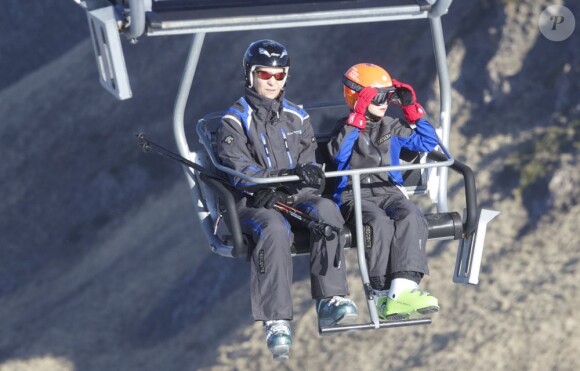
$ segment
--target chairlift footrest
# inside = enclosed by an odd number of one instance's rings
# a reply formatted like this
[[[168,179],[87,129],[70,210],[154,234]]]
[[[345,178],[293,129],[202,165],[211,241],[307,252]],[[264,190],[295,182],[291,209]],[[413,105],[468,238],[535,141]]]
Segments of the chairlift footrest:
[[[432,319],[429,317],[422,317],[420,318],[416,318],[397,321],[383,321],[379,322],[379,326],[377,328],[373,322],[367,323],[353,324],[343,325],[339,325],[331,327],[319,327],[319,334],[323,336],[330,335],[337,333],[345,332],[349,331],[370,330],[390,328],[399,327],[403,327],[421,325],[427,325],[432,323]]]

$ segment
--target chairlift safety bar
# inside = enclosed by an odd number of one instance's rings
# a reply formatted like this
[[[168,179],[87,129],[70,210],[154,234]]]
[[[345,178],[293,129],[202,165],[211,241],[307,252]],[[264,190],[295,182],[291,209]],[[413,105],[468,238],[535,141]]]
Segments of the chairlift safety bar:
[[[344,176],[362,175],[369,174],[392,171],[400,171],[420,169],[447,167],[454,163],[454,159],[445,146],[439,140],[439,145],[444,154],[447,156],[447,160],[439,162],[412,164],[408,164],[392,166],[374,167],[325,172],[325,177],[330,178]],[[208,140],[201,141],[209,156],[214,167],[219,170],[230,175],[237,177],[256,184],[267,184],[294,181],[298,181],[299,177],[295,175],[272,177],[252,177],[234,170],[221,164],[215,156]],[[200,138],[207,138],[208,133],[205,125],[206,121],[202,119],[197,126],[197,133]]]

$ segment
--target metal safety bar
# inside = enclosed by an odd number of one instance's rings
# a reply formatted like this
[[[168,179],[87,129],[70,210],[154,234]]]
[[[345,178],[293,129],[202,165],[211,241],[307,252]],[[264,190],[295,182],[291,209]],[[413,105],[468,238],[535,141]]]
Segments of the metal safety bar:
[[[399,171],[421,169],[446,167],[451,166],[455,160],[443,144],[439,141],[439,146],[447,158],[440,162],[412,164],[396,165],[378,167],[374,167],[325,172],[327,178],[346,176],[362,175],[382,172]],[[234,170],[221,164],[215,156],[213,147],[211,149],[211,142],[207,140],[209,134],[204,121],[201,119],[196,128],[198,136],[201,138],[206,138],[206,140],[200,140],[209,156],[214,167],[219,170],[225,173],[256,184],[269,184],[300,180],[298,176],[294,175],[262,178],[252,177]]]
[[[359,330],[373,330],[379,328],[390,328],[411,326],[420,325],[424,325],[431,324],[432,320],[428,317],[424,318],[420,318],[405,320],[396,321],[380,322],[377,327],[375,323],[362,324],[338,325],[331,327],[319,327],[319,335],[331,335],[336,333]]]

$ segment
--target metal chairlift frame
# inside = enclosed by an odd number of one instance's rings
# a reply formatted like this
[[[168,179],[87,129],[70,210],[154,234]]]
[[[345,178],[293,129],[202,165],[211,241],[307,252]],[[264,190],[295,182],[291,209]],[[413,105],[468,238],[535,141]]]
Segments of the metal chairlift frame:
[[[119,35],[123,32],[133,44],[140,37],[190,34],[194,35],[178,92],[173,114],[173,128],[178,150],[183,157],[202,166],[212,166],[223,172],[260,184],[299,180],[296,176],[269,178],[251,178],[220,165],[212,153],[204,126],[205,118],[201,120],[197,128],[200,141],[206,148],[206,153],[191,151],[185,133],[185,110],[206,33],[361,23],[424,19],[428,20],[431,31],[440,91],[440,147],[444,155],[440,161],[387,167],[327,172],[326,177],[348,176],[352,178],[354,199],[361,200],[360,176],[371,172],[437,168],[439,180],[435,199],[439,214],[447,212],[447,188],[448,168],[456,162],[448,150],[451,116],[451,91],[441,19],[447,12],[453,0],[376,0],[300,2],[293,4],[275,4],[264,2],[259,6],[229,8],[214,1],[201,6],[194,1],[112,0],[73,0],[86,9],[98,67],[101,84],[118,99],[129,99],[132,95]],[[460,242],[453,279],[455,283],[477,284],[487,224],[499,213],[491,210],[481,210],[473,232],[465,233]],[[215,235],[215,210],[209,210],[200,189],[203,184],[192,168],[185,168],[195,207],[212,250],[220,255],[232,256],[232,247]],[[429,318],[395,322],[380,322],[374,303],[363,248],[356,251],[371,320],[370,323],[342,326],[318,330],[322,335],[342,331],[404,326],[431,323]],[[363,246],[363,228],[361,204],[359,200],[355,204],[356,246]]]

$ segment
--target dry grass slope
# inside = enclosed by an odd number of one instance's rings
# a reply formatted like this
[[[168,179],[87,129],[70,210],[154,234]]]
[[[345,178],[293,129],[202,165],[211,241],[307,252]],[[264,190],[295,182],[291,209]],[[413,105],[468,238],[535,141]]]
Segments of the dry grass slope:
[[[456,286],[451,281],[456,242],[429,242],[431,275],[423,285],[440,299],[443,308],[430,325],[318,337],[305,256],[294,260],[294,345],[289,363],[275,364],[265,347],[261,325],[250,320],[248,264],[212,255],[204,243],[190,207],[189,191],[178,166],[140,154],[131,134],[144,129],[162,143],[171,143],[170,120],[173,100],[188,39],[145,40],[128,52],[129,69],[134,73],[135,98],[128,102],[114,102],[98,87],[88,40],[74,45],[41,68],[31,65],[29,74],[0,91],[2,154],[0,191],[7,196],[1,205],[0,236],[0,371],[156,370],[458,370],[575,370],[580,362],[580,322],[574,310],[580,306],[579,263],[580,179],[578,137],[580,117],[580,44],[577,30],[567,42],[551,43],[538,33],[537,18],[550,1],[456,2],[444,20],[453,88],[454,114],[451,151],[477,171],[479,205],[502,212],[489,228],[479,286]],[[306,62],[314,55],[339,55],[320,61],[334,77],[360,58],[387,64],[405,80],[415,83],[427,109],[437,115],[437,92],[429,36],[419,27],[392,30],[387,41],[370,27],[323,28],[319,33],[305,31],[209,35],[205,48],[209,56],[200,63],[200,79],[194,86],[195,100],[206,112],[226,107],[242,89],[215,92],[199,89],[212,83],[208,76],[239,77],[239,65],[219,65],[212,62],[225,54],[239,56],[250,40],[270,36],[294,47],[295,62],[289,95],[309,101],[320,100],[318,94],[340,98],[340,81],[308,81],[312,66]],[[362,313],[366,313],[355,256],[352,251],[347,255],[350,287]],[[406,51],[386,56],[370,46],[352,51],[334,46],[370,33],[368,45],[388,45],[388,50]],[[450,175],[450,208],[459,210],[464,206],[459,177]],[[564,2],[575,14],[580,14],[579,4]],[[302,48],[305,32],[313,43]],[[151,59],[151,50],[165,58]],[[194,108],[187,116],[201,116]]]

